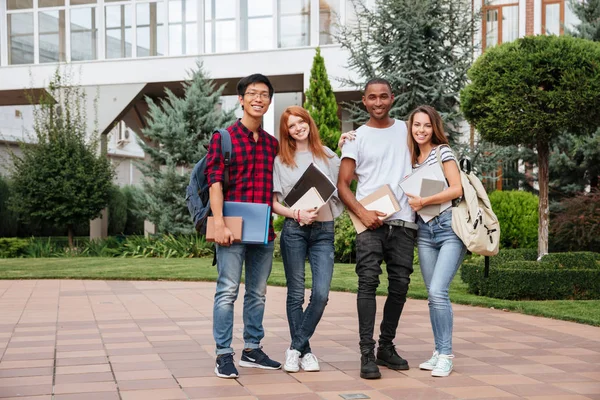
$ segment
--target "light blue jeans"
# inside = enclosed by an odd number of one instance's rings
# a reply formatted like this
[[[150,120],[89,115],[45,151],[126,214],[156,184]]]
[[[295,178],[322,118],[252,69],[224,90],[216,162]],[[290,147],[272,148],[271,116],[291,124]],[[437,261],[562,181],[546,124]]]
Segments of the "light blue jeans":
[[[267,285],[267,280],[271,271],[274,245],[272,240],[267,245],[234,243],[229,247],[215,245],[216,250],[218,275],[213,311],[213,333],[216,344],[216,355],[233,353],[232,343],[234,311],[234,303],[238,296],[242,272],[242,265],[245,264],[245,289],[243,315],[244,328],[243,332],[244,348],[259,348],[264,335],[263,322]]]
[[[312,336],[324,312],[328,299],[334,264],[334,221],[314,222],[309,225],[301,226],[294,220],[286,218],[281,235],[281,252],[283,260],[287,285],[287,293],[286,308],[291,338],[291,348],[300,351],[301,355],[312,352],[310,346],[309,340]],[[305,261],[308,255],[312,276],[312,288],[309,303],[304,311],[303,308],[305,293]]]
[[[452,354],[453,312],[449,297],[449,286],[463,260],[467,248],[451,228],[452,216],[451,208],[426,223],[419,217],[418,222],[418,249],[420,266],[428,294],[430,317],[435,343],[435,350],[442,354],[448,355]]]

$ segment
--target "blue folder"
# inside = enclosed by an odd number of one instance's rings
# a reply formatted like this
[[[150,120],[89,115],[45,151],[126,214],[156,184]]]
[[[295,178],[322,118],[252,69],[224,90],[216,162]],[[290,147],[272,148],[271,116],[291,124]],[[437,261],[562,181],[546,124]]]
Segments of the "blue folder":
[[[268,244],[270,216],[271,218],[271,208],[268,204],[225,201],[223,208],[223,216],[237,216],[242,217],[243,221],[242,228],[242,238],[241,242],[247,244]]]

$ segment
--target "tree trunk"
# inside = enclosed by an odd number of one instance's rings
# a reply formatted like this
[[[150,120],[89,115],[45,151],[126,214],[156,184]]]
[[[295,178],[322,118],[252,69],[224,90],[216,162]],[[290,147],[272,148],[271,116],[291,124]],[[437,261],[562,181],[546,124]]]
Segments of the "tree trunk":
[[[537,145],[538,159],[538,173],[539,195],[539,205],[538,212],[539,216],[538,239],[538,260],[540,260],[542,256],[548,253],[549,212],[548,199],[549,171],[549,146],[547,141],[539,141]]]
[[[73,226],[72,224],[68,224],[67,226],[68,230],[68,238],[69,248],[72,250],[74,248],[73,237]]]

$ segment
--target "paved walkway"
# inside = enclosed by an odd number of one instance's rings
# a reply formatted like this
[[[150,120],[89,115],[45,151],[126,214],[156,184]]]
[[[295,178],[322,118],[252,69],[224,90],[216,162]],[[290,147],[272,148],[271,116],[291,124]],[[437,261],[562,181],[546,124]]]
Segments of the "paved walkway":
[[[412,368],[401,373],[382,368],[382,380],[360,380],[355,294],[333,293],[322,321],[311,343],[314,353],[320,358],[322,372],[288,374],[282,371],[264,371],[240,368],[240,378],[234,381],[215,378],[211,320],[214,283],[190,282],[149,282],[56,280],[0,281],[0,398],[36,400],[110,400],[226,399],[230,400],[313,399],[342,400],[341,394],[362,394],[371,399],[488,399],[575,400],[600,399],[600,328],[481,308],[455,306],[455,371],[449,378],[432,378],[428,372],[418,370],[417,365],[431,355],[432,341],[426,301],[408,300],[396,338],[398,350],[409,362]],[[285,288],[270,287],[264,322],[267,334],[264,343],[266,352],[280,361],[289,342],[285,310]],[[236,305],[235,349],[241,352],[241,298]]]

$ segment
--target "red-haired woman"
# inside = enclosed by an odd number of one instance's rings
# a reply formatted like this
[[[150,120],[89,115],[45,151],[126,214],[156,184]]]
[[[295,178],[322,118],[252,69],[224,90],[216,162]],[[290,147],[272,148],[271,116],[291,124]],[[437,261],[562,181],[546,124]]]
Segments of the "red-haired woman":
[[[291,106],[284,111],[280,120],[280,130],[279,153],[274,162],[274,189],[273,212],[286,217],[281,234],[280,244],[287,284],[287,296],[286,307],[292,345],[286,350],[284,369],[288,372],[297,372],[301,368],[306,371],[320,371],[319,362],[310,347],[309,340],[313,334],[327,304],[334,263],[334,218],[340,215],[343,210],[343,205],[335,195],[323,206],[318,210],[291,209],[281,203],[310,164],[314,163],[335,183],[337,179],[340,160],[334,152],[322,144],[316,124],[307,111],[300,106]],[[308,306],[303,310],[305,287],[305,260],[308,256],[312,274],[312,290]]]

